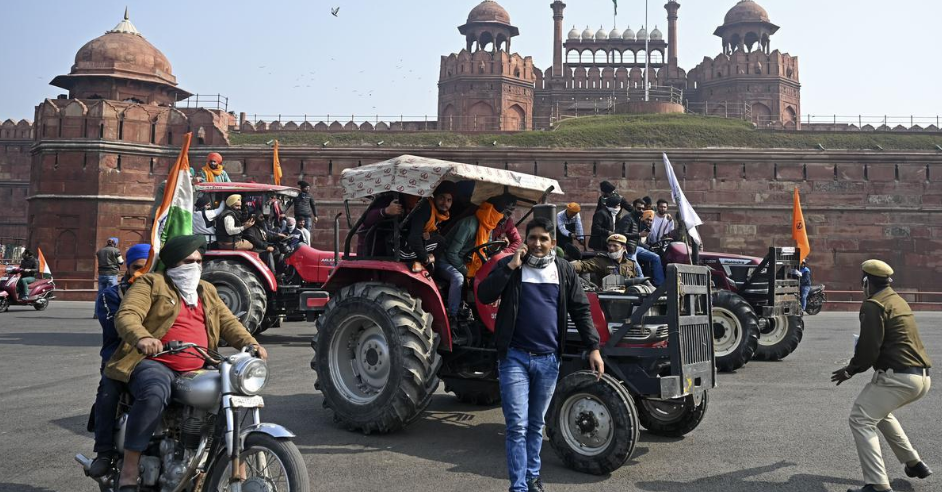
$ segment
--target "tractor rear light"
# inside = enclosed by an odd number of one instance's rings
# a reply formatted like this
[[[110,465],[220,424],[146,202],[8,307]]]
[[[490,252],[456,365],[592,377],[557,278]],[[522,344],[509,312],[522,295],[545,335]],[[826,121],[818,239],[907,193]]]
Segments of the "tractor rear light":
[[[302,292],[300,295],[300,302],[299,304],[302,310],[309,311],[322,311],[329,301],[330,299],[329,294],[324,291],[315,291],[311,292]]]

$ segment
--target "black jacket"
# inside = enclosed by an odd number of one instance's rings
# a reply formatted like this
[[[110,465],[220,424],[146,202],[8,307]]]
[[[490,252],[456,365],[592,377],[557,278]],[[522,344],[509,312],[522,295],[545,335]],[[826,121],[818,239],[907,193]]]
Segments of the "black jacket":
[[[629,211],[619,218],[615,228],[616,233],[625,235],[628,242],[628,250],[633,251],[637,248],[640,237],[640,224],[638,220],[636,220],[633,213]]]
[[[516,324],[522,280],[521,269],[511,270],[508,266],[513,257],[501,259],[484,281],[478,286],[477,299],[486,305],[501,300],[495,324],[496,344],[499,359],[505,359],[511,342]],[[573,267],[562,258],[557,257],[555,261],[559,271],[560,289],[560,298],[558,302],[559,356],[564,352],[567,332],[567,315],[571,317],[587,349],[591,350],[599,348],[599,338],[592,321],[589,302]]]
[[[424,199],[417,205],[416,211],[412,214],[406,235],[405,243],[409,251],[416,255],[416,261],[425,264],[428,260],[428,254],[426,250],[426,241],[423,236],[425,226],[431,218],[432,214],[431,205],[428,200]]]
[[[301,192],[295,199],[292,204],[294,207],[294,213],[295,217],[308,216],[317,217],[316,206],[314,199],[309,193]],[[309,228],[312,225],[308,224]]]
[[[599,251],[605,251],[607,248],[607,240],[610,235],[614,233],[615,229],[615,222],[610,211],[605,206],[597,210],[593,217],[589,247],[594,250]]]

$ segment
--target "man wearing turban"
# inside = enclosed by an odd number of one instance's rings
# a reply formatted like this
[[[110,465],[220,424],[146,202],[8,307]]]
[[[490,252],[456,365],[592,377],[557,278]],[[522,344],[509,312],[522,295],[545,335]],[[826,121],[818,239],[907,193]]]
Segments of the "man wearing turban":
[[[242,199],[241,195],[235,194],[230,196],[225,200],[226,208],[215,220],[215,230],[217,242],[220,249],[237,250],[249,250],[253,249],[253,245],[242,237],[243,232],[254,225],[255,220],[252,216],[244,222],[240,221],[242,203]]]
[[[213,152],[207,156],[207,164],[200,170],[199,177],[201,178],[206,182],[232,182],[224,168],[222,156],[219,153]]]

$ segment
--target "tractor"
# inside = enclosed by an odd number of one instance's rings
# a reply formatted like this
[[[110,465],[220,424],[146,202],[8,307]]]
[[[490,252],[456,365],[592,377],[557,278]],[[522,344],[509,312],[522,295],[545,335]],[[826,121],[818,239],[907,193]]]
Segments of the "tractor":
[[[203,279],[213,284],[224,302],[250,332],[256,334],[280,325],[283,320],[301,320],[320,311],[327,302],[327,294],[321,289],[336,261],[334,252],[321,251],[304,244],[293,247],[286,242],[277,245],[278,255],[267,255],[261,252],[220,249],[218,244],[211,242],[204,256]],[[296,188],[255,183],[227,183],[197,183],[195,190],[197,194],[208,196],[214,207],[224,202],[229,195],[238,194],[243,197],[243,213],[261,212],[271,214],[273,205],[288,206],[299,192]],[[204,220],[202,213],[194,213],[193,220]],[[307,308],[300,310],[302,300]]]
[[[714,346],[717,368],[722,371],[731,371],[741,368],[752,359],[771,361],[784,359],[796,349],[802,338],[804,327],[800,302],[799,281],[793,274],[799,266],[799,250],[789,247],[771,247],[764,258],[722,253],[699,252],[698,264],[709,267],[714,288],[712,306]],[[689,247],[683,242],[665,242],[655,248],[666,262],[690,264],[692,255]]]
[[[484,264],[462,294],[462,312],[452,327],[443,300],[444,289],[425,268],[415,271],[399,259],[398,250],[410,212],[366,226],[363,220],[389,193],[405,203],[408,196],[427,197],[447,179],[469,194],[455,199],[474,205],[508,192],[532,207],[528,214],[555,219],[555,206],[543,204],[550,193],[561,193],[557,181],[510,171],[404,155],[381,163],[343,170],[342,180],[350,230],[343,245],[343,257],[322,287],[330,299],[316,323],[311,366],[317,375],[315,386],[324,395],[323,404],[341,427],[367,434],[396,432],[420,417],[443,380],[446,390],[466,402],[489,405],[500,401],[494,331],[497,307],[477,301],[477,288],[507,251],[485,256],[504,243],[484,243],[470,254],[483,256]],[[652,434],[676,437],[692,432],[702,421],[708,408],[708,391],[715,386],[710,275],[707,267],[669,264],[666,283],[655,289],[649,285],[626,286],[623,278],[610,274],[599,287],[583,279],[606,370],[600,381],[587,367],[586,350],[572,325],[568,331],[566,350],[562,355],[558,385],[547,416],[547,431],[552,447],[569,468],[591,474],[609,474],[629,461],[643,426]],[[350,244],[357,233],[387,239],[391,249],[359,251],[352,257]],[[355,223],[351,220],[349,201],[371,201],[366,210]]]

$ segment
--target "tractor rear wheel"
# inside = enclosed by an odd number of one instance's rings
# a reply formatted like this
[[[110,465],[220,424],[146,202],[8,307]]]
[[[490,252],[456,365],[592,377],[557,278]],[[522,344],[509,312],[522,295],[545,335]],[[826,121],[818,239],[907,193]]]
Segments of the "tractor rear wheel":
[[[697,405],[697,399],[694,395],[672,400],[656,400],[640,398],[637,407],[640,413],[639,418],[641,425],[651,434],[668,437],[681,437],[696,429],[705,416],[708,405],[708,391],[704,391]]]
[[[342,289],[328,304],[316,323],[315,359],[312,364],[317,374],[317,387],[323,394],[325,407],[333,411],[335,421],[347,429],[371,433],[387,433],[399,430],[418,418],[428,405],[439,383],[437,374],[442,360],[437,352],[438,336],[432,331],[432,316],[421,307],[421,302],[407,292],[393,285],[378,283],[358,283]]]
[[[576,471],[597,475],[609,474],[624,465],[630,458],[639,437],[639,426],[638,413],[631,396],[617,380],[605,373],[599,381],[593,371],[579,371],[568,375],[559,381],[546,421],[546,430],[551,445],[557,454],[568,467]]]
[[[755,356],[757,360],[774,361],[783,359],[796,350],[802,339],[804,326],[802,316],[777,316],[771,318],[767,318],[768,326],[760,335],[758,348]]]
[[[218,295],[229,309],[252,335],[259,333],[267,307],[267,293],[260,280],[250,268],[238,262],[227,260],[220,260],[204,263],[202,278],[216,287]]]
[[[730,291],[721,290],[714,293],[712,310],[715,360],[717,369],[721,371],[734,371],[742,367],[750,361],[756,352],[759,341],[759,325],[757,316],[753,308],[744,298]]]

